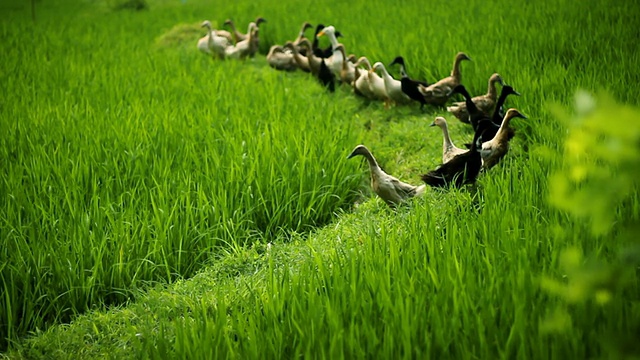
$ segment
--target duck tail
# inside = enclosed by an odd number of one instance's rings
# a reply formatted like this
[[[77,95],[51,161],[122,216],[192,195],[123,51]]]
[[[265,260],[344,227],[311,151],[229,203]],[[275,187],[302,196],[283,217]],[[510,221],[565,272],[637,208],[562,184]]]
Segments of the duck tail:
[[[434,187],[442,187],[446,186],[447,182],[446,181],[442,175],[434,171],[431,171],[427,173],[422,175],[421,174],[421,179],[428,185]]]

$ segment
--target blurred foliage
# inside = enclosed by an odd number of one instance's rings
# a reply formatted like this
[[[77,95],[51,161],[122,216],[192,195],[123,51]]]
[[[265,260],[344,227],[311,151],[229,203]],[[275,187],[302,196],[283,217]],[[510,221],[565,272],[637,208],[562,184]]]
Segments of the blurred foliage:
[[[637,192],[640,174],[640,109],[618,103],[603,93],[597,102],[590,94],[580,91],[575,98],[576,116],[568,115],[558,107],[554,108],[557,118],[565,123],[569,130],[565,143],[563,157],[564,169],[551,177],[550,190],[550,202],[558,208],[566,211],[575,216],[587,219],[591,222],[591,229],[594,235],[604,235],[610,232],[615,222],[615,217],[621,203]]]
[[[575,114],[568,114],[557,105],[553,110],[557,117],[568,129],[562,152],[558,154],[562,159],[562,168],[550,178],[550,204],[590,223],[590,236],[616,240],[608,244],[620,249],[618,256],[608,263],[598,258],[585,256],[577,246],[563,250],[558,260],[562,279],[543,277],[540,284],[545,291],[560,298],[562,302],[540,325],[540,331],[546,333],[563,333],[577,325],[580,304],[593,311],[606,305],[615,306],[628,302],[615,300],[636,281],[640,255],[640,240],[637,235],[640,229],[633,201],[637,195],[640,171],[640,109],[620,104],[605,94],[599,95],[597,100],[590,94],[579,90],[575,98]],[[635,341],[628,341],[635,331],[628,334],[614,334],[601,340],[610,356],[617,358],[638,358],[640,350],[637,346],[628,346]]]

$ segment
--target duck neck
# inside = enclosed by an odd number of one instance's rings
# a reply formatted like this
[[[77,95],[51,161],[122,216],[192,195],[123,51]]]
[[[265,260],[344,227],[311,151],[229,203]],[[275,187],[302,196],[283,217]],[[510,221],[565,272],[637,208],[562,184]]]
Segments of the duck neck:
[[[477,106],[475,104],[472,100],[471,96],[465,88],[460,91],[460,95],[461,93],[465,99],[465,103],[467,107],[469,114],[474,114],[478,112]]]
[[[350,62],[346,60],[346,55],[343,48],[342,47],[338,49],[338,54],[339,52],[343,59],[341,69],[345,70],[346,72],[349,68],[349,66]]]
[[[499,138],[503,136],[506,132],[510,122],[512,118],[513,117],[507,114],[504,118],[494,138]]]
[[[447,124],[445,123],[440,126],[440,127],[443,133],[443,150],[445,151],[453,147],[455,147],[454,146],[450,137]]]
[[[400,69],[401,75],[403,78],[407,78],[408,77],[408,73],[407,75],[404,64],[400,64]]]
[[[494,102],[497,97],[496,80],[492,79],[490,79],[488,83],[488,87],[487,96],[493,100],[494,100]]]
[[[233,21],[230,21],[228,24],[231,29],[233,32],[236,39],[236,43],[242,36],[242,34],[238,32]]]
[[[452,72],[451,71],[451,76],[453,77],[459,82],[461,81],[460,64],[462,60],[461,58],[456,57],[456,59],[454,60]]]
[[[381,170],[376,160],[372,154],[368,151],[367,151],[362,154],[366,159],[367,159],[372,176],[374,174],[378,175],[381,171]]]
[[[329,32],[325,34],[328,36],[326,37],[328,37],[332,47],[332,49],[335,53],[336,48],[339,44],[335,35],[334,33]]]
[[[213,35],[214,37],[213,31],[210,25],[207,25],[208,33],[209,34],[207,42],[209,48],[212,48],[214,44],[213,39]]]
[[[381,76],[384,80],[386,84],[387,83],[391,84],[393,81],[394,80],[387,71],[386,68],[382,67],[381,68]]]
[[[492,117],[492,121],[496,123],[497,123],[501,120],[499,118],[500,110],[503,106],[508,96],[508,93],[503,89],[496,103],[496,106]]]
[[[318,46],[319,41],[317,36],[320,31],[324,28],[324,26],[318,25],[316,28],[313,39],[311,50],[311,52],[312,52],[319,47]]]

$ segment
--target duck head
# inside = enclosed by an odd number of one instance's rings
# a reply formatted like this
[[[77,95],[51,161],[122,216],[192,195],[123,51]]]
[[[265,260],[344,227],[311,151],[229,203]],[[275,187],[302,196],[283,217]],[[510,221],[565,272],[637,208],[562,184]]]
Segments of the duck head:
[[[455,61],[461,61],[465,60],[472,61],[472,60],[466,53],[462,52],[458,52],[455,59],[457,60]]]
[[[501,86],[505,86],[505,84],[502,77],[497,73],[495,73],[490,77],[489,82],[492,83],[498,82]]]
[[[357,67],[363,64],[368,68],[366,69],[371,69],[371,67],[370,63],[366,57],[364,56],[363,56],[359,58],[354,65],[355,66]]]
[[[376,72],[377,73],[379,71],[386,71],[386,70],[384,66],[381,62],[375,62],[372,67],[372,71]]]
[[[201,25],[201,27],[211,28],[211,24],[209,20],[205,20]]]
[[[442,128],[442,127],[447,125],[446,120],[444,117],[437,116],[434,120],[430,125],[430,127],[437,126]]]
[[[308,29],[314,27],[308,22],[304,22],[302,26],[302,28],[301,32],[303,33]]]
[[[403,66],[405,65],[404,60],[402,56],[398,56],[388,65],[391,66],[392,66],[396,64],[399,64]]]
[[[360,155],[364,156],[371,153],[370,152],[364,145],[357,145],[351,153],[347,158],[348,159],[352,158],[358,155]]]
[[[528,119],[527,117],[518,110],[514,108],[510,108],[506,113],[505,115],[505,119],[510,119],[517,118]]]
[[[257,17],[255,21],[256,25],[259,26],[260,26],[261,23],[265,23],[268,21],[262,17]]]
[[[504,84],[502,90],[506,95],[510,95],[512,94],[518,96],[522,95],[511,86],[506,84]]]
[[[333,34],[337,38],[335,28],[332,26],[327,26],[329,27],[324,27],[317,35],[317,37],[319,37],[323,36],[328,33]]]

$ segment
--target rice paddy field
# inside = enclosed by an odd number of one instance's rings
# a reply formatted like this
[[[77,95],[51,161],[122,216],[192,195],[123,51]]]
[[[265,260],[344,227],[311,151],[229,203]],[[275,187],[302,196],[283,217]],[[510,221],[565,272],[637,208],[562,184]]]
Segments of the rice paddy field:
[[[179,0],[148,0],[142,11],[115,0],[36,0],[32,2],[0,1],[0,352],[0,358],[273,358],[640,359],[639,215],[638,178],[640,166],[640,69],[638,3],[627,1],[512,0],[449,2],[405,0],[278,2]],[[409,75],[432,82],[449,75],[454,54],[464,50],[474,61],[462,63],[462,82],[473,95],[485,94],[489,76],[496,71],[522,95],[506,102],[529,117],[512,122],[517,133],[502,164],[482,174],[475,186],[427,191],[425,195],[393,210],[370,190],[368,166],[358,158],[346,160],[355,145],[366,144],[386,171],[413,185],[442,161],[442,132],[429,126],[436,115],[446,116],[456,145],[471,141],[473,131],[441,108],[414,105],[390,107],[356,97],[346,85],[329,94],[308,73],[282,73],[269,67],[264,57],[270,46],[294,39],[303,21],[335,25],[348,52],[387,64],[397,55],[405,56]],[[205,34],[199,23],[208,18],[216,29],[229,17],[242,29],[258,15],[268,20],[260,28],[260,54],[248,61],[215,61],[197,51],[196,41]]]

